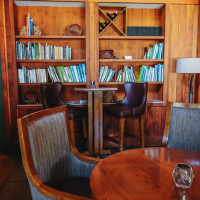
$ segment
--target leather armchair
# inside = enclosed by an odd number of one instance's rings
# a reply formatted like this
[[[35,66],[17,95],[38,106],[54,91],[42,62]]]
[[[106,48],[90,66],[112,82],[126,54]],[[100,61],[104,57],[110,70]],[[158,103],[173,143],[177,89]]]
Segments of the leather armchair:
[[[78,152],[73,143],[71,143],[69,124],[66,105],[36,112],[18,119],[18,124],[21,148],[23,162],[26,174],[29,182],[32,198],[34,200],[50,200],[54,199],[85,200],[91,199],[89,180],[91,172],[94,167],[101,159],[91,158],[81,154]]]
[[[147,90],[148,84],[146,83],[132,83],[128,82],[124,84],[125,92],[125,96],[121,103],[111,105],[104,108],[104,113],[110,115],[114,116],[120,119],[120,123],[119,127],[120,127],[119,133],[120,141],[120,145],[119,150],[121,151],[123,150],[124,136],[124,131],[125,119],[132,118],[134,118],[139,119],[140,133],[141,146],[144,147],[144,120],[144,116],[146,104],[147,94]]]
[[[81,118],[82,120],[84,135],[85,139],[87,136],[86,127],[85,116],[87,112],[87,108],[84,108],[69,106],[65,103],[61,97],[62,84],[59,82],[54,82],[56,83],[46,84],[41,84],[40,87],[41,94],[42,98],[43,106],[45,109],[50,108],[66,105],[67,105],[68,109],[68,114],[70,125],[71,131],[71,135],[72,141],[75,145],[75,119]]]

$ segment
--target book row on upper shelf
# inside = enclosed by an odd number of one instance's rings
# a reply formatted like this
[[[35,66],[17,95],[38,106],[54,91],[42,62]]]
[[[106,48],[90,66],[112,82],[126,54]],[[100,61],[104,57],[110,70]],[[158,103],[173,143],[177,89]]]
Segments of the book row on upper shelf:
[[[63,47],[58,46],[54,46],[46,44],[45,46],[41,45],[38,41],[38,44],[29,42],[28,41],[27,45],[22,43],[18,41],[16,41],[16,56],[18,60],[66,60],[64,59],[68,60],[72,59],[72,50],[70,47],[66,46],[61,46]]]
[[[99,82],[111,82],[112,80],[116,82],[162,82],[163,80],[163,71],[164,65],[159,63],[153,67],[151,66],[147,66],[143,65],[140,67],[137,75],[135,75],[134,70],[132,66],[129,67],[126,65],[121,69],[117,72],[115,69],[109,69],[108,66],[100,66],[99,77]]]
[[[163,59],[163,52],[164,54],[163,49],[163,43],[156,43],[152,46],[148,48],[146,46],[145,49],[144,59]]]
[[[22,69],[18,69],[18,83],[43,83],[48,82],[49,79],[52,82],[56,82],[71,83],[75,82],[79,83],[82,82],[86,82],[86,67],[85,63],[81,63],[83,64],[67,66],[66,67],[62,66],[55,66],[57,67],[48,66],[47,69],[32,69],[30,70],[28,69],[24,66],[22,66]]]

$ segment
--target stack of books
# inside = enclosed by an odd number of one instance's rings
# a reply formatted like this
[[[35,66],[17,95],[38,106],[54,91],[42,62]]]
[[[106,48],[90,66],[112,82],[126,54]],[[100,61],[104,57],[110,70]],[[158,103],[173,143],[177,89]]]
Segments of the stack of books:
[[[148,48],[146,46],[145,48],[145,52],[144,59],[163,59],[163,43],[156,43],[152,46]]]
[[[34,69],[28,70],[26,67],[22,66],[22,69],[18,69],[18,83],[46,83],[47,81],[47,74],[46,69]]]
[[[30,13],[28,13],[28,15],[26,19],[27,32],[27,36],[28,34],[29,36],[34,35],[34,26],[36,25],[34,20],[30,17]]]
[[[135,82],[135,78],[134,71],[132,65],[131,67],[125,66],[124,67],[124,68],[119,70],[116,77],[116,82]]]
[[[99,77],[99,82],[110,82],[112,79],[116,71],[117,70],[112,69],[108,69],[108,66],[100,66]]]
[[[158,64],[153,67],[152,66],[148,66],[142,65],[139,69],[139,70],[138,74],[136,78],[136,82],[162,82],[163,80],[163,71],[164,65],[162,64]]]
[[[38,41],[38,44],[29,42],[28,41],[27,45],[22,43],[18,41],[16,41],[16,53],[17,59],[22,60],[68,60],[72,58],[72,50],[71,48],[67,46],[59,47],[46,44],[45,46],[41,45]]]
[[[47,69],[51,82],[60,82],[64,83],[79,82],[86,82],[86,67],[84,63],[83,64],[67,66],[66,67],[62,66],[55,66],[57,67],[49,66]]]

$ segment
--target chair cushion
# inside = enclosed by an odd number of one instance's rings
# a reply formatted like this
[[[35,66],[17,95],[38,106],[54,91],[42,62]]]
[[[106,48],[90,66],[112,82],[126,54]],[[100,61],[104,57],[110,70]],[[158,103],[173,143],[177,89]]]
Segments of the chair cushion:
[[[57,184],[53,186],[51,186],[55,189],[72,194],[89,198],[91,198],[90,180],[89,178],[79,177],[71,177],[64,179]]]
[[[122,118],[138,116],[142,115],[144,111],[143,107],[142,106],[140,110],[140,107],[133,107],[135,106],[128,104],[124,104],[120,103],[118,104],[112,104],[114,105],[104,107],[104,113],[114,116],[118,118]]]
[[[78,118],[82,118],[86,113],[87,115],[87,108],[75,107],[74,107],[67,105],[68,113],[69,120],[73,120]]]

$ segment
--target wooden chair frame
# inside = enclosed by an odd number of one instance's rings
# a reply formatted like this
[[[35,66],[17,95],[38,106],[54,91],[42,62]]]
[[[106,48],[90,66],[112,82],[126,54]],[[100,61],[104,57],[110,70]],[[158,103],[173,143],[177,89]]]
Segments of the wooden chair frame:
[[[119,151],[123,151],[124,141],[124,134],[125,120],[132,119],[132,120],[134,119],[138,119],[139,121],[139,127],[140,135],[134,138],[135,139],[139,140],[137,139],[139,139],[141,143],[141,147],[144,148],[144,113],[143,115],[136,117],[130,117],[118,119],[120,120],[119,123]]]
[[[19,133],[21,144],[21,149],[23,157],[23,161],[26,172],[27,175],[35,188],[48,197],[61,200],[61,199],[70,200],[89,200],[89,198],[87,198],[71,194],[54,189],[44,184],[39,177],[36,172],[31,155],[30,144],[27,131],[27,123],[52,114],[61,112],[65,112],[65,114],[69,139],[70,144],[72,153],[76,156],[81,160],[88,162],[97,164],[101,159],[88,157],[80,153],[76,148],[73,142],[71,142],[71,136],[69,126],[69,122],[67,112],[67,106],[60,106],[62,107],[57,107],[40,111],[31,114],[18,119],[18,123]]]
[[[183,108],[200,109],[200,105],[199,104],[185,103],[180,103],[176,102],[172,103],[173,102],[168,102],[167,107],[166,114],[165,125],[163,137],[162,142],[162,146],[167,147],[168,139],[170,128],[171,114],[171,110],[173,106]]]

